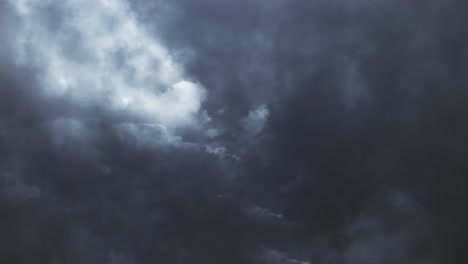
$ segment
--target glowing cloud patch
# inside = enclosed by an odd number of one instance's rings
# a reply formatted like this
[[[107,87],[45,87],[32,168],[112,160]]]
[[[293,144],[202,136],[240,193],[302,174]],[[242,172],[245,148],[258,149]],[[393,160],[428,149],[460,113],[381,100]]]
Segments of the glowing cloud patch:
[[[205,97],[205,89],[198,84],[186,80],[183,71],[163,46],[149,34],[143,25],[139,23],[125,2],[117,0],[69,0],[61,2],[19,0],[21,1],[10,1],[22,23],[17,29],[16,40],[17,63],[21,65],[36,65],[43,70],[39,73],[40,87],[50,98],[66,96],[79,103],[104,105],[112,110],[123,111],[145,122],[161,125],[169,129],[189,125],[197,121],[197,114]],[[65,10],[63,17],[53,18],[44,14],[52,4]]]

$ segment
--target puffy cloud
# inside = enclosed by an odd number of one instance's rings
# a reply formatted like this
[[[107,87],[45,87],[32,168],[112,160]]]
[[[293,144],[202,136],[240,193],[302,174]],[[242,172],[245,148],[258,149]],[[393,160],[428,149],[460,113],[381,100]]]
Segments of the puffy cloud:
[[[186,80],[182,68],[177,64],[169,53],[147,30],[137,19],[125,1],[64,1],[60,3],[49,1],[25,1],[11,1],[20,20],[12,40],[17,64],[37,67],[41,69],[37,74],[40,84],[38,88],[53,100],[58,97],[66,97],[85,107],[98,105],[136,117],[148,122],[162,124],[170,129],[198,122],[197,114],[205,97],[205,89],[199,84]],[[58,9],[59,14],[47,14],[54,9]]]

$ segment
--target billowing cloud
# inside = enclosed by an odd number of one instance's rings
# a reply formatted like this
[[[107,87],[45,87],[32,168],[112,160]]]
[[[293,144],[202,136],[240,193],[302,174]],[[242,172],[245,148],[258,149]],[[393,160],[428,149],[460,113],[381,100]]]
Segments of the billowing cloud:
[[[0,152],[0,263],[233,263],[365,264],[370,263],[466,263],[467,225],[466,141],[468,116],[466,106],[467,65],[465,27],[468,18],[466,6],[461,0],[318,1],[120,0],[9,0],[0,2]]]
[[[32,65],[40,69],[37,73],[40,91],[51,98],[66,97],[85,107],[98,104],[115,111],[149,122],[173,128],[196,123],[201,104],[205,97],[205,89],[199,84],[187,80],[182,69],[163,46],[137,20],[125,1],[64,1],[60,3],[52,1],[23,1],[11,1],[19,21],[12,39],[13,50],[17,65]],[[51,9],[60,14],[49,14]]]

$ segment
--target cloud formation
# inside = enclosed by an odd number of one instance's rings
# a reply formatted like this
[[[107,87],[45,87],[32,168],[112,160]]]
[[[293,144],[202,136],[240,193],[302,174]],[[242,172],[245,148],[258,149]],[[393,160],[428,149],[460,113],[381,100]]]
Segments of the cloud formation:
[[[59,1],[9,0],[0,2],[0,37],[4,42],[0,49],[0,263],[9,263],[281,263],[324,264],[409,263],[413,264],[466,263],[467,224],[466,137],[467,59],[465,30],[468,8],[461,0],[317,1],[119,0],[73,0]]]
[[[155,38],[147,33],[145,27],[139,24],[126,3],[122,1],[65,1],[61,3],[50,1],[24,1],[11,1],[12,7],[18,16],[19,24],[15,29],[15,37],[11,38],[16,64],[32,66],[40,69],[36,76],[39,82],[39,87],[46,96],[55,97],[66,97],[84,107],[95,104],[103,105],[113,111],[117,111],[147,122],[156,123],[172,128],[194,123],[202,102],[205,96],[205,89],[198,84],[186,80],[181,68]]]

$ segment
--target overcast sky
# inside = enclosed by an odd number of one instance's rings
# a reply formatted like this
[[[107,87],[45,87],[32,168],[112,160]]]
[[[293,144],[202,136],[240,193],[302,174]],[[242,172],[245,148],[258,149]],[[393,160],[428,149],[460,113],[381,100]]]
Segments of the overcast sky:
[[[468,29],[468,4],[463,0],[81,0],[0,0],[0,263],[77,264],[219,264],[468,264]]]

